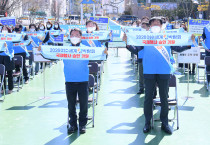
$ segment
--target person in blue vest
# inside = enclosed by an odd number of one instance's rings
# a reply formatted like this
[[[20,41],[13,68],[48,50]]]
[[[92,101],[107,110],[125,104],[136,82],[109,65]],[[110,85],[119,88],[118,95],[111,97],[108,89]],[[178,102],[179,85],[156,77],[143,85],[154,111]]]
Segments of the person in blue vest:
[[[196,64],[192,64],[192,70],[191,68],[191,64],[189,64],[185,63],[185,68],[188,68],[188,64],[189,66],[189,74],[195,75],[195,70]],[[183,29],[185,33],[186,32],[188,31],[187,28],[187,27],[184,22],[180,24],[180,29]],[[182,68],[183,68],[184,64],[183,63],[179,63],[179,67]],[[192,47],[195,47],[193,44]]]
[[[23,58],[23,75],[25,80],[25,84],[28,84],[28,80],[29,80],[28,74],[26,66],[26,57],[30,56],[29,55],[27,51],[26,46],[13,46],[15,56],[16,55],[21,55]],[[20,34],[22,33],[22,28],[24,27],[20,24],[16,24],[15,27],[15,33]],[[23,42],[28,42],[28,46],[30,43],[29,38],[26,34],[23,39]],[[16,65],[15,68],[16,68],[16,72],[19,72],[20,70],[20,66]]]
[[[168,17],[161,17],[162,21],[163,21],[163,25],[162,28],[166,30],[170,30],[174,29],[174,27],[170,22]]]
[[[6,65],[5,66],[5,70],[7,74],[8,80],[8,94],[11,94],[13,90],[14,86],[13,81],[13,71],[15,68],[14,60],[14,56],[13,43],[11,42],[6,42],[7,46],[6,44],[6,51],[0,53],[0,64]],[[5,34],[9,33],[12,33],[11,29],[9,27],[5,26],[3,26],[1,32],[1,33]],[[6,76],[4,79],[4,86],[6,92]],[[2,89],[1,91],[2,95],[4,92]]]
[[[60,26],[59,22],[54,22],[54,26],[53,29],[56,30],[62,30],[60,27]]]
[[[205,52],[206,56],[210,56],[210,24],[209,24],[205,27],[204,28],[202,36],[203,41],[205,41],[205,44],[207,48],[206,47]],[[210,75],[207,75],[207,80],[209,86],[210,82],[209,84],[210,81]],[[208,72],[210,71],[210,66],[207,66],[206,69],[207,73]]]
[[[39,42],[41,42],[41,40],[39,40],[39,38],[35,36],[29,36],[32,41],[33,42],[29,45],[27,47],[28,52],[32,52],[34,50],[32,49],[39,46]],[[35,24],[30,24],[29,27],[29,32],[37,32],[38,29],[37,28]],[[35,64],[35,75],[37,75],[39,71],[39,64],[37,61]],[[32,65],[32,57],[30,57],[29,60],[29,65]],[[34,71],[33,68],[31,73]]]
[[[99,31],[99,27],[98,27],[97,23],[96,23],[93,21],[90,20],[86,22],[86,25],[87,31],[82,33],[93,33],[95,31]],[[82,40],[82,44],[87,46],[94,47],[101,47],[103,42],[106,42],[102,40],[101,41],[97,40]],[[105,52],[105,54],[108,55],[108,51],[106,47]]]
[[[38,31],[45,31],[46,28],[45,27],[44,23],[40,23],[38,26]]]
[[[46,30],[52,30],[53,29],[53,25],[49,20],[46,24]]]
[[[145,125],[143,129],[143,133],[148,133],[151,129],[152,108],[153,100],[153,96],[156,85],[157,84],[158,84],[161,103],[161,111],[160,118],[162,123],[161,128],[164,132],[168,134],[172,134],[172,132],[168,124],[168,92],[170,75],[172,70],[170,61],[171,51],[172,48],[177,51],[181,49],[184,50],[189,49],[192,47],[190,46],[185,46],[181,47],[175,46],[145,46],[140,48],[141,49],[139,50],[144,49],[143,62],[143,71],[144,75],[145,91],[144,110],[145,120]],[[161,19],[157,17],[153,17],[155,18],[150,19],[149,23],[151,28],[150,31],[153,33],[159,33],[161,32],[161,28],[163,23]],[[127,40],[125,35],[123,39],[127,45]],[[126,47],[130,49],[130,51],[135,48],[128,46]],[[193,34],[191,38],[194,42],[194,35]],[[161,51],[158,50],[161,49]],[[160,53],[163,52],[165,53]]]
[[[79,121],[79,127],[80,133],[85,133],[86,131],[86,126],[88,118],[87,119],[88,107],[88,98],[89,92],[88,88],[89,74],[89,70],[88,66],[89,60],[63,60],[64,66],[64,70],[66,89],[66,93],[68,102],[68,106],[70,121],[69,119],[70,126],[68,130],[68,133],[73,133],[78,130],[77,123],[76,104],[77,94],[78,94],[80,106]],[[85,46],[81,44],[81,41],[82,33],[80,29],[75,28],[70,31],[70,39],[71,45],[69,46]]]
[[[82,40],[82,44],[83,44],[87,46],[97,47],[101,47],[102,46],[100,41],[96,40]],[[96,27],[93,21],[90,20],[86,22],[86,25],[87,31],[85,32],[82,33],[94,33],[92,32],[96,30]]]

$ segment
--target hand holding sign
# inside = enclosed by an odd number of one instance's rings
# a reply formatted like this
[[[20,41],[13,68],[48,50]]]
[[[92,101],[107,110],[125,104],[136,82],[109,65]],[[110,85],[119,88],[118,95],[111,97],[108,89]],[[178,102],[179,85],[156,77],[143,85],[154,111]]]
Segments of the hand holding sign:
[[[7,43],[5,41],[4,46],[5,47],[7,47]]]
[[[108,51],[107,48],[105,48],[104,53],[104,54],[108,55]]]
[[[195,39],[195,35],[193,33],[191,36],[191,41],[192,39],[193,43],[196,43]]]
[[[123,40],[126,44],[127,46],[127,36],[124,32],[123,39]]]

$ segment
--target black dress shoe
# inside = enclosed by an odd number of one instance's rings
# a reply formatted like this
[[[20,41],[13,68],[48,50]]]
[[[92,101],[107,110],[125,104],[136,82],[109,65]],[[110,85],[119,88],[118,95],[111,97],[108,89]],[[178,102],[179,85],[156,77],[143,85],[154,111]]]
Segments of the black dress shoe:
[[[80,133],[82,134],[86,133],[86,126],[80,126],[79,129]]]
[[[167,125],[161,125],[161,129],[166,133],[168,134],[172,134],[172,132],[169,126]]]
[[[68,134],[71,134],[77,131],[78,129],[78,127],[76,126],[70,126],[72,127],[68,128]]]
[[[144,94],[144,89],[140,89],[138,93],[136,94]]]
[[[151,125],[149,124],[145,124],[144,129],[143,127],[143,132],[146,133],[148,133],[151,129]]]

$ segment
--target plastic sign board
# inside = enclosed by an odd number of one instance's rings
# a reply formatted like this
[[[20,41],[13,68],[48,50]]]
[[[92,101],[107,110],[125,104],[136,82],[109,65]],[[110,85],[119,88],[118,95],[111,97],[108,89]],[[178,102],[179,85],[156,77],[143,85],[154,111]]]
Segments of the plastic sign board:
[[[34,48],[33,51],[34,58],[34,62],[50,62],[50,60],[46,59],[42,56],[40,51],[38,51],[38,48]]]
[[[192,47],[191,49],[181,52],[183,53],[178,53],[178,60],[177,58],[178,63],[200,63],[200,49],[196,47]]]
[[[91,20],[97,23],[98,25],[100,30],[108,30],[109,26],[108,28],[109,24],[109,18],[107,17],[102,17],[96,16],[98,17],[90,17],[90,21]]]
[[[210,23],[210,21],[209,20],[195,19],[190,19],[188,23],[189,28],[188,26],[188,32],[192,33],[198,36],[201,36],[203,34],[203,30],[205,26],[209,23]]]
[[[3,23],[1,24],[10,26],[12,25],[15,26],[16,24],[16,18],[14,17],[4,17],[0,18],[0,23]]]

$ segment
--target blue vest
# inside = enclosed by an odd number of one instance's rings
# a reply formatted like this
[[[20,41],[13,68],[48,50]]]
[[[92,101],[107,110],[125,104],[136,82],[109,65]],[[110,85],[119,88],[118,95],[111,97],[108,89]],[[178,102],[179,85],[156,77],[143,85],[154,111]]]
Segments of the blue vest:
[[[96,40],[82,40],[82,42],[81,43],[86,46],[93,47],[101,47],[102,45],[100,41]],[[82,33],[86,33],[88,32],[84,32]]]
[[[168,63],[164,58],[154,46],[144,46],[143,64],[143,69],[144,67],[143,72],[145,74],[170,74],[172,70],[171,66]],[[169,55],[170,58],[171,56],[171,50],[170,46],[165,46],[166,49]]]
[[[208,30],[205,26],[204,30],[205,36],[206,34],[205,44],[209,50],[210,48],[210,31],[208,31]]]
[[[11,58],[15,57],[14,56],[13,43],[11,42],[5,42],[7,43],[7,47],[8,49],[4,52],[0,53],[0,56],[9,56]]]
[[[138,59],[143,59],[144,53],[144,49],[138,52]]]
[[[173,29],[173,25],[171,24],[167,24],[166,26],[166,30],[172,30]]]
[[[88,63],[89,65],[89,60],[63,60],[64,65],[64,69],[65,81],[68,82],[84,82],[89,81],[89,70]],[[85,45],[80,44],[81,47]]]
[[[82,42],[81,43],[86,46],[92,47],[101,47],[102,46],[100,41],[96,40],[82,40]],[[93,43],[95,44],[92,44]],[[93,45],[94,46],[92,46],[92,45]]]
[[[26,46],[13,46],[14,52],[14,54],[22,53],[26,53],[28,56],[28,52]],[[27,39],[27,41],[28,41],[28,40]],[[15,43],[14,42],[14,44],[15,44]]]
[[[29,49],[30,51],[34,48],[32,47],[38,47],[39,46],[39,42],[42,42],[36,37],[30,36],[30,37],[33,41],[30,45],[26,46],[28,51]]]

